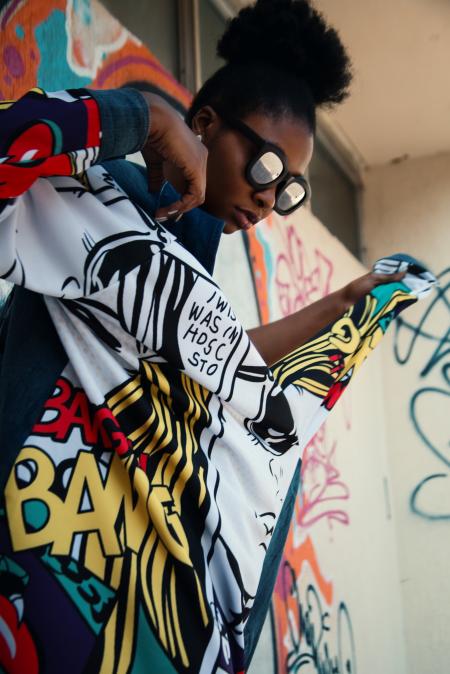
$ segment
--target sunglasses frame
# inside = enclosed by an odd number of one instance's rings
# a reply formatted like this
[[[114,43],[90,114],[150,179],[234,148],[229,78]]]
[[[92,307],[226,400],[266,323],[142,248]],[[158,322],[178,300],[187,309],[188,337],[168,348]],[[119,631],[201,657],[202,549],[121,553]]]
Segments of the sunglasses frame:
[[[276,198],[274,208],[275,212],[281,215],[288,215],[296,210],[309,200],[311,195],[311,190],[308,182],[302,174],[291,174],[286,167],[287,161],[286,155],[280,147],[264,139],[246,124],[240,120],[224,114],[216,107],[214,109],[224,122],[228,126],[238,131],[245,137],[254,143],[259,148],[256,154],[247,164],[245,170],[245,176],[250,185],[257,191],[263,191],[277,183]],[[281,160],[283,167],[282,173],[275,179],[267,183],[262,184],[255,181],[251,174],[253,168],[263,155],[269,152],[275,154]],[[277,206],[278,195],[287,187],[294,182],[300,184],[305,192],[305,196],[299,203],[287,210],[283,210]]]

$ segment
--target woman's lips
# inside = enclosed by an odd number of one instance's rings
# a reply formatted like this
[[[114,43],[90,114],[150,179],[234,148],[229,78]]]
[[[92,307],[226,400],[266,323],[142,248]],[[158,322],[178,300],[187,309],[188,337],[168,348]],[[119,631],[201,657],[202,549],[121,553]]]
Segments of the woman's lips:
[[[235,219],[238,225],[241,229],[248,230],[257,222],[257,216],[250,212],[236,206],[234,207]]]

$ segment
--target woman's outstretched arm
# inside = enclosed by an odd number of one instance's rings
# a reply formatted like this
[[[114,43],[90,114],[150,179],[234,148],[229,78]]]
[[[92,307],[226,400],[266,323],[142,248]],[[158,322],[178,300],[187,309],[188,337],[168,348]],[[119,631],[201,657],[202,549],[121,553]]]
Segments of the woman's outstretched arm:
[[[341,289],[288,316],[274,322],[248,330],[248,335],[266,363],[270,366],[291,352],[311,339],[324,328],[341,316],[362,297],[368,293],[377,285],[398,281],[404,277],[405,273],[387,274],[382,274],[371,272],[356,279]]]

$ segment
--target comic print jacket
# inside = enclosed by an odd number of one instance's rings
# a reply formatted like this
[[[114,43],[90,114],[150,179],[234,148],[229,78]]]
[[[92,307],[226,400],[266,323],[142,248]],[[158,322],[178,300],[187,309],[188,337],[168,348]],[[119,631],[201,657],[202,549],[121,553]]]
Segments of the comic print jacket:
[[[200,262],[181,243],[128,196],[104,165],[94,166],[102,140],[97,103],[85,89],[49,94],[36,90],[1,111],[0,196],[3,200],[0,218],[0,276],[42,296],[67,360],[24,441],[6,483],[1,536],[1,571],[11,590],[0,597],[0,613],[4,625],[1,667],[12,672],[241,672],[245,665],[244,630],[254,603],[266,554],[302,450],[343,391],[359,365],[379,341],[394,315],[417,299],[418,291],[407,279],[377,288],[312,340],[269,369],[253,347],[229,303]],[[384,261],[392,272],[406,264],[420,290],[430,279],[401,258]],[[46,621],[39,619],[45,604]]]

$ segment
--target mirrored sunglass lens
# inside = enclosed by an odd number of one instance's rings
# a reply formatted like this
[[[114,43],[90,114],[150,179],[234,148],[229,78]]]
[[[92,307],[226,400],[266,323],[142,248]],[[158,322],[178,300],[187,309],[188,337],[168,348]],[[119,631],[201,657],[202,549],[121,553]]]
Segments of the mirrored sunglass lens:
[[[305,189],[300,183],[296,182],[292,182],[283,189],[280,193],[277,198],[277,206],[280,210],[287,211],[292,208],[300,204],[304,199],[306,195]]]
[[[251,175],[253,180],[257,183],[261,185],[269,184],[278,178],[282,174],[284,169],[282,160],[274,152],[265,152],[254,164],[251,169]]]

